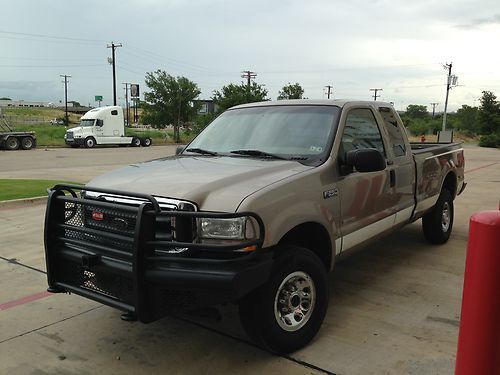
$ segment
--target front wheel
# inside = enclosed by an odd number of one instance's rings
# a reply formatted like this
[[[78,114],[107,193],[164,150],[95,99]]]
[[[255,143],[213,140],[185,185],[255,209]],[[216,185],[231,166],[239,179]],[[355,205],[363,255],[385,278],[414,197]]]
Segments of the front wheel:
[[[92,137],[87,137],[84,143],[86,148],[91,148],[95,147],[96,143],[95,139]]]
[[[242,325],[249,337],[259,344],[276,353],[289,353],[301,348],[311,341],[318,331],[324,319],[328,304],[328,288],[327,275],[325,267],[318,257],[310,250],[303,248],[291,246],[286,246],[282,251],[281,255],[276,261],[277,265],[270,280],[266,284],[243,299],[238,306]]]
[[[424,236],[429,243],[436,244],[443,244],[447,242],[451,234],[453,223],[454,214],[453,199],[451,194],[447,189],[443,189],[433,209],[422,217],[422,225]]]

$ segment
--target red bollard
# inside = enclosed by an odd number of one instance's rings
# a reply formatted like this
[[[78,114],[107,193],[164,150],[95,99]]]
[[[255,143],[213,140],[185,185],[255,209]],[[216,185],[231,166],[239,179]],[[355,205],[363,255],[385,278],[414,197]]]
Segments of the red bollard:
[[[461,315],[455,375],[487,375],[500,374],[500,211],[483,211],[472,216],[470,222]]]

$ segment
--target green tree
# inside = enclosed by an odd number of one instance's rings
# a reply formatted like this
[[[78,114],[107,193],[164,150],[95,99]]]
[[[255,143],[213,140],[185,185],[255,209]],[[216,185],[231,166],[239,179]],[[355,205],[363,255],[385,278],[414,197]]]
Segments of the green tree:
[[[145,82],[150,91],[144,93],[145,102],[142,102],[143,113],[142,114],[142,121],[151,125],[156,128],[164,128],[168,125],[173,124],[174,128],[174,139],[177,144],[180,140],[179,130],[181,125],[191,120],[196,114],[199,106],[192,101],[201,93],[197,84],[184,77],[174,77],[161,70],[146,73]]]
[[[285,85],[279,93],[278,100],[291,99],[302,99],[302,95],[304,94],[304,90],[299,83],[294,83],[296,84],[287,83],[289,84]]]
[[[475,134],[479,131],[477,120],[478,121],[478,107],[472,107],[467,105],[463,105],[459,110],[458,108],[456,115],[459,129],[465,133],[470,135]]]
[[[480,133],[486,135],[500,133],[500,104],[497,100],[496,96],[492,92],[488,91],[483,91],[480,100],[481,105],[479,109],[478,118],[478,122]]]
[[[231,107],[241,104],[264,101],[267,100],[268,91],[262,85],[252,82],[253,83],[249,86],[243,83],[237,85],[232,83],[222,87],[221,91],[214,91],[212,98],[214,102],[218,107],[218,113],[219,113]]]
[[[417,105],[411,104],[407,106],[405,114],[407,116],[414,119],[420,118],[424,118],[428,117],[428,114],[427,107],[423,105]]]

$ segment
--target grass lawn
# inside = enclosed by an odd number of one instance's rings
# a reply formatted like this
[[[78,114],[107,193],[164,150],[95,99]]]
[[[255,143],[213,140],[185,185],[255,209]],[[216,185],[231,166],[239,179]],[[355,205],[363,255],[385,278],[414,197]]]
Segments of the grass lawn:
[[[62,181],[54,180],[42,180],[20,179],[0,179],[0,201],[43,196],[47,196],[47,188],[51,187]]]

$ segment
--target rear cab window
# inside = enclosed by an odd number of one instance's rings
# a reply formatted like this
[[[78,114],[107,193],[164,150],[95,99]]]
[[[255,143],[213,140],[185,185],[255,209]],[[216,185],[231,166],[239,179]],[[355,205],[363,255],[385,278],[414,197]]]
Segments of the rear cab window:
[[[389,145],[391,147],[395,157],[400,157],[406,155],[407,149],[405,142],[404,129],[401,128],[401,124],[398,122],[395,114],[393,109],[388,107],[380,107],[379,110],[381,116],[384,122],[384,124],[387,130]]]

